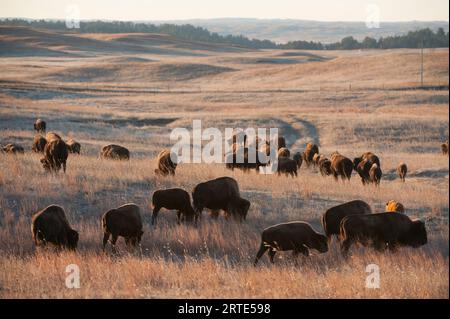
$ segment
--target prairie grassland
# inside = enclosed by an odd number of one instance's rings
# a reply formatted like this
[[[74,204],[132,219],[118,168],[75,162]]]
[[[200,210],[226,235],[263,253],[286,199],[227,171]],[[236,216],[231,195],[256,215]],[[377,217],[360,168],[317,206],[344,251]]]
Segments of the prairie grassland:
[[[445,298],[449,298],[448,179],[448,157],[440,155],[440,144],[448,138],[448,91],[437,86],[448,85],[448,50],[426,50],[425,80],[434,90],[417,89],[419,54],[414,50],[343,52],[301,52],[287,64],[278,51],[231,51],[209,50],[193,44],[190,49],[155,45],[147,53],[127,51],[126,36],[83,35],[99,45],[91,50],[72,45],[70,51],[59,56],[30,54],[23,56],[3,55],[0,59],[0,145],[12,142],[23,145],[27,153],[18,156],[0,155],[0,298],[71,298],[75,297],[126,298],[205,298]],[[223,164],[181,164],[174,177],[163,178],[154,175],[156,153],[172,144],[168,134],[176,127],[191,128],[193,119],[201,119],[203,127],[279,127],[293,153],[302,150],[307,142],[315,141],[326,156],[336,150],[351,158],[370,150],[380,155],[383,172],[381,187],[363,187],[355,172],[349,183],[335,182],[332,177],[322,178],[315,168],[301,167],[298,179],[226,170]],[[252,265],[263,229],[276,223],[297,220],[309,221],[317,231],[321,231],[320,218],[325,210],[337,204],[354,199],[366,200],[376,212],[382,212],[387,201],[394,199],[404,204],[410,217],[425,219],[430,243],[418,249],[405,248],[394,254],[382,254],[358,247],[348,261],[340,256],[338,243],[334,239],[328,253],[299,259],[297,266],[289,253],[279,253],[273,266],[264,256],[256,269]],[[232,176],[238,181],[243,196],[252,202],[247,221],[243,223],[210,220],[206,211],[198,228],[176,224],[175,212],[161,211],[156,228],[150,225],[152,191],[169,187],[181,187],[190,192],[197,183],[221,176]],[[128,251],[120,239],[118,256],[101,253],[100,217],[106,210],[132,201],[141,207],[145,226],[141,254]],[[36,249],[31,240],[30,215],[50,204],[62,205],[75,229],[80,232],[79,251],[75,253]],[[40,155],[31,153],[32,125],[37,116],[46,119],[49,130],[59,132],[64,138],[73,137],[82,144],[82,156],[69,155],[67,174],[45,174],[39,162]],[[132,154],[130,162],[105,161],[98,158],[99,149],[107,143],[117,143],[129,148]],[[65,288],[65,267],[69,264],[78,264],[81,272],[81,289]],[[380,289],[366,289],[366,267],[377,263],[381,271]],[[401,184],[394,170],[402,160],[410,167],[406,182]],[[124,52],[102,52],[104,48],[120,47]],[[50,31],[39,38],[42,44],[52,35]],[[0,41],[8,41],[6,34]]]

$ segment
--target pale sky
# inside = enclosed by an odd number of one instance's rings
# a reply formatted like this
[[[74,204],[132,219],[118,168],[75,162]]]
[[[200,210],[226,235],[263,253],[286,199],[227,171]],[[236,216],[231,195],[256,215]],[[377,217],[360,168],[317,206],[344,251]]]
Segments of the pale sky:
[[[220,18],[228,17],[251,18],[262,18],[299,19],[329,21],[366,21],[368,16],[374,12],[368,5],[377,4],[381,21],[440,20],[449,20],[449,0],[305,0],[147,0],[0,0],[0,17],[47,18],[53,18],[64,19],[70,5],[77,5],[82,19],[135,20],[164,20]]]

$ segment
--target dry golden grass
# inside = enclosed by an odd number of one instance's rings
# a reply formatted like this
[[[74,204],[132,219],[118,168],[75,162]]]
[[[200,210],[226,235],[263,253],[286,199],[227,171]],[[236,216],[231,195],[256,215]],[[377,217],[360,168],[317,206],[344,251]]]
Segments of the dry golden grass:
[[[448,157],[440,155],[440,143],[448,138],[448,91],[411,89],[417,85],[419,54],[413,50],[345,52],[321,52],[322,62],[311,62],[298,56],[299,64],[253,63],[254,59],[277,60],[279,51],[228,52],[198,51],[200,56],[188,56],[185,51],[167,55],[154,53],[119,56],[113,52],[82,58],[33,56],[0,58],[1,75],[0,90],[0,143],[17,142],[27,149],[23,156],[0,156],[0,297],[7,298],[137,297],[141,298],[180,297],[197,298],[449,298],[448,250]],[[175,127],[191,127],[193,119],[201,119],[204,127],[279,127],[292,151],[302,150],[307,141],[315,141],[326,156],[336,150],[351,158],[371,149],[380,156],[384,177],[380,188],[362,186],[356,173],[350,183],[335,182],[331,177],[324,178],[313,168],[302,167],[297,179],[225,170],[224,165],[180,164],[174,179],[154,176],[154,157],[163,148],[170,146],[169,133]],[[418,249],[402,249],[396,254],[382,254],[358,247],[348,261],[342,259],[336,241],[331,245],[329,253],[300,259],[297,267],[289,254],[280,253],[274,266],[264,257],[256,269],[252,265],[259,243],[261,229],[276,223],[295,220],[309,221],[317,231],[321,231],[320,217],[328,207],[353,199],[364,199],[379,213],[390,198],[403,203],[409,216],[426,220],[430,243]],[[150,201],[153,190],[169,187],[181,187],[190,192],[197,183],[224,175],[236,178],[243,194],[252,204],[247,221],[243,223],[210,220],[206,213],[199,227],[177,226],[174,212],[161,212],[157,227],[150,227]],[[118,257],[101,253],[100,216],[109,209],[133,201],[141,207],[145,224],[141,255],[127,251],[120,239]],[[79,252],[75,253],[35,250],[30,233],[30,220],[33,213],[52,203],[63,205],[74,228],[80,232]],[[82,156],[69,156],[67,173],[55,176],[44,173],[39,161],[40,156],[30,152],[33,135],[32,125],[37,116],[46,119],[49,129],[61,133],[64,138],[73,137],[82,144]],[[448,50],[426,50],[425,68],[427,85],[448,85]],[[133,154],[129,163],[98,160],[100,147],[113,142],[128,147]],[[81,267],[81,289],[65,288],[65,267],[73,262]],[[365,267],[373,262],[381,268],[381,289],[367,289]],[[409,169],[405,184],[401,183],[394,172],[400,161],[407,162]],[[112,42],[117,36],[84,35]],[[214,72],[227,67],[233,71]]]

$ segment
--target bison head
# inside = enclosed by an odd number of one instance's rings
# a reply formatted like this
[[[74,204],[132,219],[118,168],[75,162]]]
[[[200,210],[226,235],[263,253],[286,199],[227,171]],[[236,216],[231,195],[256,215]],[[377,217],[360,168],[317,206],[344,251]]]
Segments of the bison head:
[[[68,232],[67,237],[67,247],[72,250],[75,250],[77,247],[79,236],[78,232],[72,229],[71,228]]]
[[[248,211],[250,207],[250,203],[248,200],[240,198],[238,205],[239,209],[239,212],[241,220],[246,220],[246,217],[248,213]]]
[[[358,168],[358,167],[362,160],[362,157],[355,157],[353,161],[354,169],[356,172]]]
[[[312,239],[311,248],[315,249],[321,253],[326,253],[328,250],[328,238],[325,236],[320,234],[316,234]]]
[[[411,228],[409,233],[408,240],[407,244],[415,248],[419,247],[423,245],[427,244],[427,234],[424,221],[417,220],[412,222]]]

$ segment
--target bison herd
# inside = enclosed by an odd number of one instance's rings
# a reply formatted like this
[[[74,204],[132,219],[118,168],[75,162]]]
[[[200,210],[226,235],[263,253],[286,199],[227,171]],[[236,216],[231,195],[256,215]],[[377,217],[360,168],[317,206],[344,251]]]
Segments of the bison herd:
[[[301,254],[308,256],[311,249],[325,254],[328,250],[328,245],[334,235],[338,237],[342,254],[346,257],[352,245],[358,243],[381,251],[387,249],[393,251],[400,246],[418,247],[427,243],[427,235],[424,221],[412,220],[406,215],[404,206],[396,201],[388,201],[383,213],[373,213],[371,207],[363,201],[355,200],[328,209],[321,218],[324,234],[316,232],[308,223],[300,221],[284,223],[272,226],[263,230],[254,266],[267,250],[272,263],[277,251],[293,251],[294,256]],[[197,224],[202,215],[203,210],[208,209],[212,218],[216,220],[222,210],[226,219],[233,219],[239,222],[245,222],[251,205],[250,201],[242,197],[237,181],[230,177],[221,177],[195,185],[190,195],[186,190],[179,188],[156,190],[152,197],[152,211],[151,224],[155,226],[161,208],[177,211],[177,223],[181,222]],[[308,143],[303,151],[291,152],[286,146],[286,139],[279,136],[277,154],[277,173],[296,176],[303,163],[308,167],[312,165],[318,169],[322,176],[332,176],[337,180],[350,180],[353,170],[360,176],[362,183],[379,185],[382,177],[380,158],[370,151],[352,160],[336,151],[331,154],[329,158],[319,152],[319,148],[316,144]],[[56,205],[51,205],[33,215],[31,229],[34,242],[38,246],[51,243],[60,248],[76,249],[79,238],[78,232],[71,228],[63,208]],[[110,240],[113,252],[118,237],[123,237],[126,244],[134,247],[139,246],[143,235],[143,223],[139,206],[131,203],[106,211],[101,218],[103,234],[103,251]],[[42,153],[41,163],[46,170],[57,172],[62,168],[66,172],[66,164],[69,153],[80,154],[81,146],[78,142],[72,139],[65,141],[57,134],[53,132],[46,133],[46,123],[39,118],[33,125],[38,134],[34,138],[32,148],[34,152]],[[237,139],[234,135],[230,156],[226,166],[228,169],[256,170],[265,165],[257,161],[253,164],[249,159],[249,150],[245,135],[243,148],[237,144]],[[177,164],[173,154],[164,149],[157,157],[157,167],[154,173],[162,176],[175,175]],[[100,158],[119,160],[130,160],[130,151],[123,146],[112,144],[103,147],[100,152]],[[270,142],[262,143],[256,140],[256,151],[268,155],[272,147]],[[23,153],[24,149],[20,145],[8,144],[0,149],[8,153]],[[402,162],[397,169],[398,176],[404,182],[408,170],[407,165]],[[442,153],[448,155],[448,141],[441,146]],[[243,157],[243,162],[237,162],[238,151]]]

